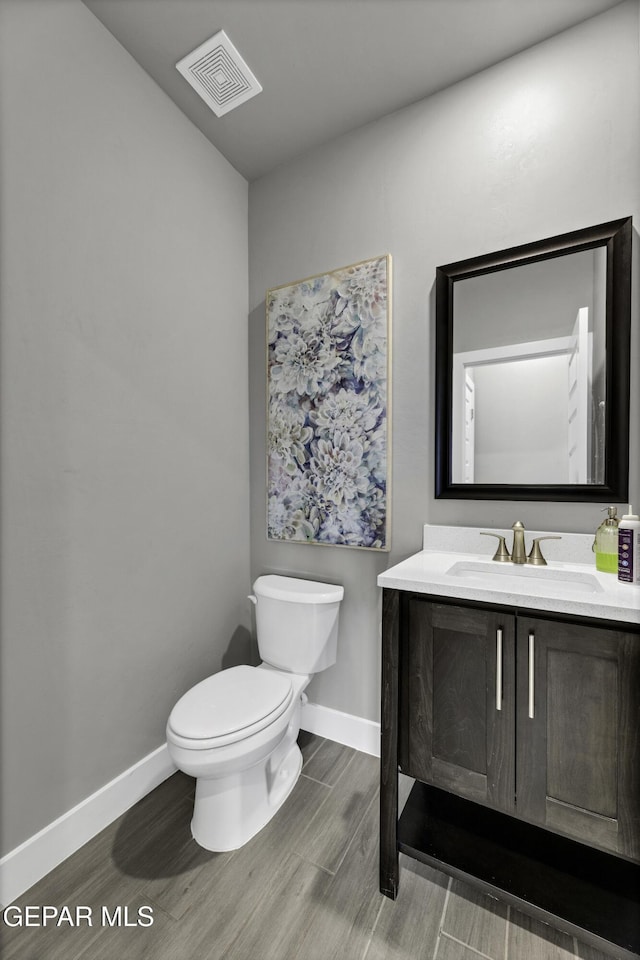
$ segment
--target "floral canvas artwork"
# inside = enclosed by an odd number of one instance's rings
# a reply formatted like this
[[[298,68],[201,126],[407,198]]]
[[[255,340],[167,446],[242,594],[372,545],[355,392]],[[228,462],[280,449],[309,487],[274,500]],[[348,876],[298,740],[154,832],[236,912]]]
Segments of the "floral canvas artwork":
[[[268,539],[389,550],[388,519],[390,256],[384,256],[269,290],[266,297],[268,334],[268,474],[267,533]]]

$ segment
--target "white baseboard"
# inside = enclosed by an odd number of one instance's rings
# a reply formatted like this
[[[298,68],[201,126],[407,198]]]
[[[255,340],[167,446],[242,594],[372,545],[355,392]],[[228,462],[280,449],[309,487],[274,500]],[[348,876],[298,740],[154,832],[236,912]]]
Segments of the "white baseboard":
[[[302,707],[301,718],[301,728],[306,731],[351,747],[376,757],[380,757],[380,723],[368,720],[333,709],[309,702]]]
[[[164,744],[9,853],[0,860],[0,904],[6,906],[14,901],[33,885],[177,770]]]
[[[7,907],[32,886],[176,771],[164,744],[9,853],[0,860],[0,904]],[[378,723],[313,703],[308,702],[302,707],[301,724],[302,729],[377,757],[380,755],[380,727]]]

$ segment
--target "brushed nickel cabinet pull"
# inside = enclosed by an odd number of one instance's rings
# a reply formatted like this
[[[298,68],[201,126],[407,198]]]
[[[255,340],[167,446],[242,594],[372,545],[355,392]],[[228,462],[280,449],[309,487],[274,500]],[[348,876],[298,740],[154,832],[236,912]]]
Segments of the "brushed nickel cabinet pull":
[[[535,661],[535,636],[532,630],[528,637],[528,678],[529,682],[528,697],[528,715],[530,719],[534,719],[535,707],[535,701],[534,696],[535,692],[534,685]]]
[[[500,626],[496,631],[496,710],[501,711],[502,707],[502,663],[503,655],[502,651],[503,631]]]

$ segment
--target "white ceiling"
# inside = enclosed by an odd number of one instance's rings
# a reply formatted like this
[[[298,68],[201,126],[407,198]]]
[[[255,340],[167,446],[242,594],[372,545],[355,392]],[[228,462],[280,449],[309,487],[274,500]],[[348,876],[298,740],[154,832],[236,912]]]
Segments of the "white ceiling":
[[[617,4],[621,0],[83,0],[88,7],[186,115],[246,179],[255,180],[279,164],[341,134],[419,100]],[[264,88],[262,93],[218,119],[175,68],[175,62],[223,28]]]

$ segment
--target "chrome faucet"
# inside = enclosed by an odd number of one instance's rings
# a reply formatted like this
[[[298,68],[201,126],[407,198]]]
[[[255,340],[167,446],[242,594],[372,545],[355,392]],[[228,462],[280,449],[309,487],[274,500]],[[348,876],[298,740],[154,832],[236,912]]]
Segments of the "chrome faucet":
[[[505,536],[491,532],[481,531],[481,535],[495,536],[500,542],[492,559],[498,562],[511,562],[516,564],[547,565],[539,546],[539,541],[546,539],[561,539],[560,535],[550,535],[534,538],[530,553],[527,556],[524,534],[525,528],[521,521],[517,521],[512,525],[513,535],[513,541],[511,553],[506,545]]]

